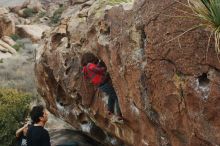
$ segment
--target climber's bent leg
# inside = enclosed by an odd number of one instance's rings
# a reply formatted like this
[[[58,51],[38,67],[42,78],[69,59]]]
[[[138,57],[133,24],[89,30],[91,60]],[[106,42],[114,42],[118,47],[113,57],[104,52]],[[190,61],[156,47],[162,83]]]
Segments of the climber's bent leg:
[[[114,108],[115,102],[117,98],[117,96],[113,87],[112,87],[108,82],[104,84],[99,87],[99,88],[109,96],[108,99],[107,108],[108,106],[108,111],[114,113]]]

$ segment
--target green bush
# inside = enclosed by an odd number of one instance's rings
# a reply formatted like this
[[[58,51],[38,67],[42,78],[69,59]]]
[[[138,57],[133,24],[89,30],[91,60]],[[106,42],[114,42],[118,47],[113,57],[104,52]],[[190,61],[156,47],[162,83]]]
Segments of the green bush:
[[[24,120],[28,113],[29,106],[31,99],[31,95],[25,93],[19,92],[16,90],[12,89],[8,89],[0,88],[0,132],[0,142],[1,146],[12,146],[15,139],[15,133],[17,129],[21,127],[20,122]]]
[[[46,14],[46,12],[41,11],[40,13],[39,11],[38,17],[41,18],[45,16]]]
[[[23,13],[25,17],[30,17],[34,16],[35,13],[33,9],[29,8],[25,8],[27,9],[24,9]]]
[[[19,51],[20,48],[24,46],[20,43],[16,43],[16,44],[12,46],[16,51]]]
[[[10,37],[15,41],[21,38],[20,37],[20,36],[16,34],[12,34]]]
[[[3,59],[0,59],[0,63],[3,63]]]
[[[58,23],[60,20],[60,18],[65,8],[63,7],[65,6],[60,6],[53,14],[53,16],[51,18],[51,23],[54,24]]]

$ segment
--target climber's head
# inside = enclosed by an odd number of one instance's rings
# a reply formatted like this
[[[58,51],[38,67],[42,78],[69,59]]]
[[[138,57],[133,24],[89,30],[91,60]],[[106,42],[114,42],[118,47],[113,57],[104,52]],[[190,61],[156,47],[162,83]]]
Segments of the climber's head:
[[[93,53],[87,52],[88,53],[84,53],[82,56],[81,61],[81,65],[84,66],[85,66],[89,63],[93,63],[97,64],[98,63],[98,59]]]

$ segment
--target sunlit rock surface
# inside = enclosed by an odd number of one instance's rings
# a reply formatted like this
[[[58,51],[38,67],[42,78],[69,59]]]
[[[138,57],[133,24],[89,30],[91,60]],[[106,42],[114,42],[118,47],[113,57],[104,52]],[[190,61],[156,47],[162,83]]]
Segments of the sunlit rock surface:
[[[39,93],[43,96],[46,102],[48,109],[57,116],[61,117],[74,127],[87,133],[103,144],[108,145],[159,146],[216,146],[220,144],[220,92],[219,88],[220,84],[220,64],[215,53],[213,39],[212,39],[207,53],[207,44],[210,33],[202,28],[192,29],[183,35],[180,35],[200,22],[194,18],[184,17],[189,13],[193,13],[189,9],[182,4],[172,0],[136,0],[134,4],[112,5],[106,6],[105,1],[84,0],[77,2],[72,1],[68,9],[63,12],[61,23],[50,33],[45,34],[44,38],[44,42],[38,50],[36,57],[35,71],[37,79]],[[112,123],[106,112],[106,95],[96,90],[88,84],[83,82],[82,77],[80,63],[80,59],[83,53],[88,51],[92,52],[105,62],[111,76],[112,82],[118,96],[120,105],[124,119],[124,124],[120,124]],[[182,3],[186,3],[186,0],[181,0]]]
[[[50,30],[50,27],[46,25],[40,25],[34,24],[36,25],[16,25],[16,33],[20,36],[26,38],[31,38],[32,41],[38,41],[40,40],[42,36],[44,31]]]

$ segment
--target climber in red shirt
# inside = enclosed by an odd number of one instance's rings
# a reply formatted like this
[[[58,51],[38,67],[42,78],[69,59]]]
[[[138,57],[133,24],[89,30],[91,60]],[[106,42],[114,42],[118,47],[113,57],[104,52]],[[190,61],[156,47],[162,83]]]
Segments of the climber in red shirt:
[[[93,63],[88,63],[87,65],[83,67],[83,72],[85,80],[86,79],[90,79],[91,83],[94,85],[98,86],[104,82],[105,78],[104,78],[105,76],[106,68]]]
[[[88,52],[88,53],[83,54],[81,61],[81,64],[83,67],[82,71],[84,75],[84,78],[90,81],[93,85],[97,86],[100,90],[104,92],[109,96],[107,106],[108,110],[108,114],[111,115],[114,113],[114,117],[113,121],[116,122],[122,123],[123,121],[122,116],[119,105],[118,100],[118,98],[115,91],[113,87],[110,83],[110,77],[104,64],[93,54]],[[114,106],[116,107],[114,111]]]

